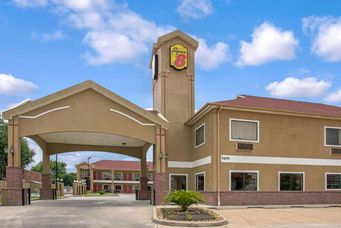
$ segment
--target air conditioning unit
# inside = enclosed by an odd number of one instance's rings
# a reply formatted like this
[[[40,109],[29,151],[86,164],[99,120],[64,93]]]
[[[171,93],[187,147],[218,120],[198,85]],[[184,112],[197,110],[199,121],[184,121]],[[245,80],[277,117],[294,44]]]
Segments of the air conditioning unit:
[[[251,150],[249,151],[253,150],[253,144],[249,143],[237,143],[237,150]]]
[[[334,155],[341,155],[341,148],[331,148],[331,154]]]

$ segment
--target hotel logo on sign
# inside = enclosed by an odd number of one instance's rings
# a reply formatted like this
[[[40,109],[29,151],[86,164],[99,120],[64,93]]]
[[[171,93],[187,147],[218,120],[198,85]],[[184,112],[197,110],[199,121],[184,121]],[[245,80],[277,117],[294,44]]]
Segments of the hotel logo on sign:
[[[187,48],[180,44],[175,44],[170,46],[170,66],[171,66],[177,70],[182,70],[187,68],[188,64],[188,52]]]

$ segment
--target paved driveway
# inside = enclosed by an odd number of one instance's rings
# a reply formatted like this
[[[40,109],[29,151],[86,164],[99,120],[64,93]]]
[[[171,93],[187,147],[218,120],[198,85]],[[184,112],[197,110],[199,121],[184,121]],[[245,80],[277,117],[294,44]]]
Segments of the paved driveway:
[[[0,207],[0,227],[81,227],[156,227],[151,221],[152,211],[152,206],[149,205],[149,201],[136,201],[133,195],[122,195],[118,197],[73,197],[62,199],[55,201],[33,201],[31,206],[17,207]]]

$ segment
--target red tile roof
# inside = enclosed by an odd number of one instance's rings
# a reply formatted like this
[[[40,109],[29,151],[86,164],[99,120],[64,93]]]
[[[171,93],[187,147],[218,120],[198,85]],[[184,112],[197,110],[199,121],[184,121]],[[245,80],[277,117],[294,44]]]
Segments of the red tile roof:
[[[298,101],[289,100],[272,98],[259,97],[255,96],[243,95],[239,95],[236,99],[230,100],[221,101],[210,103],[212,104],[221,105],[231,107],[236,107],[258,109],[262,109],[278,111],[285,112],[290,112],[306,114],[313,115],[325,116],[336,117],[341,117],[341,107],[328,105],[319,103],[315,103]]]
[[[140,161],[132,161],[114,160],[101,160],[90,164],[92,165],[94,169],[109,170],[123,170],[121,171],[129,170],[133,170],[140,171]],[[149,171],[152,171],[153,169],[153,162],[147,162],[147,166]]]

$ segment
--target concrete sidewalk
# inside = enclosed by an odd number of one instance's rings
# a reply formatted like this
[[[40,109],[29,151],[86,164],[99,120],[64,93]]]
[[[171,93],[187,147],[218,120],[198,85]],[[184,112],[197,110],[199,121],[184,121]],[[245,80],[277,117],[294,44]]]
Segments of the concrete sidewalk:
[[[226,227],[231,228],[341,228],[341,207],[329,208],[298,208],[276,209],[263,209],[257,208],[239,209],[235,209],[213,210],[217,213],[228,219],[229,223]],[[167,226],[158,225],[159,228],[166,228]]]

